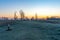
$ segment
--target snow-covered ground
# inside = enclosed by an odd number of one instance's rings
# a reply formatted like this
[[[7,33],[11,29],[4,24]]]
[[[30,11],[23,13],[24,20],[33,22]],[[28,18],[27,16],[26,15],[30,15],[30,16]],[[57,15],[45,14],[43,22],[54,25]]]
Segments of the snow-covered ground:
[[[10,25],[10,28],[13,30],[9,31],[6,31],[6,30],[8,26],[0,27],[0,40],[60,40],[60,24],[55,24],[47,23],[43,22],[45,23],[33,21],[26,21],[20,22],[22,21],[16,21],[18,22],[14,25]]]

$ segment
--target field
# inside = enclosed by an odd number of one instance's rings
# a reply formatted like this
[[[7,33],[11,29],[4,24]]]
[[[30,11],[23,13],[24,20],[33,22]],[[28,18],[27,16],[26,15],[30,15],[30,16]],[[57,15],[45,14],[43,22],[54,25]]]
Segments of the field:
[[[11,25],[10,24],[10,28],[13,30],[9,31],[6,31],[8,26],[4,26],[2,27],[1,25],[0,30],[0,40],[60,40],[60,24],[56,24],[44,22],[32,21],[16,21],[15,24]]]

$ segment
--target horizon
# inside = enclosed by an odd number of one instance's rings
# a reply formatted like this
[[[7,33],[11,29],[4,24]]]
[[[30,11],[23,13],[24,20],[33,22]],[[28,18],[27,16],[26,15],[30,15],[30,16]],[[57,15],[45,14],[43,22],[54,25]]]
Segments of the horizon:
[[[44,18],[48,16],[48,17],[53,16],[59,16],[60,18],[60,0],[0,0],[0,17],[4,17],[13,18],[14,16],[14,12],[17,11],[18,19],[20,16],[19,11],[22,9],[25,14],[25,16],[29,17],[27,18],[31,17],[30,18],[36,15],[34,14],[37,13],[39,19],[40,18]]]

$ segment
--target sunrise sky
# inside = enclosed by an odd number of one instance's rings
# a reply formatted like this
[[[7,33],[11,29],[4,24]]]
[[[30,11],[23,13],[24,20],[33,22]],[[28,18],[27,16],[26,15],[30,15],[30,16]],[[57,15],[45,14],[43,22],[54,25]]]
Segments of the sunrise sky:
[[[37,13],[39,17],[50,16],[60,16],[60,0],[0,0],[0,17],[4,16],[7,17],[12,18],[14,14],[15,11],[17,11],[18,18],[19,16],[19,10],[23,9],[22,10],[24,11],[25,15],[31,17],[35,15],[35,13]]]

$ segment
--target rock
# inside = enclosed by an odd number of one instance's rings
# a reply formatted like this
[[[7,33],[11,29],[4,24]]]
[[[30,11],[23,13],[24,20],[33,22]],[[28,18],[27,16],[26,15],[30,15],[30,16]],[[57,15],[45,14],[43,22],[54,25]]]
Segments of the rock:
[[[9,26],[8,29],[5,31],[11,31],[12,30]]]

